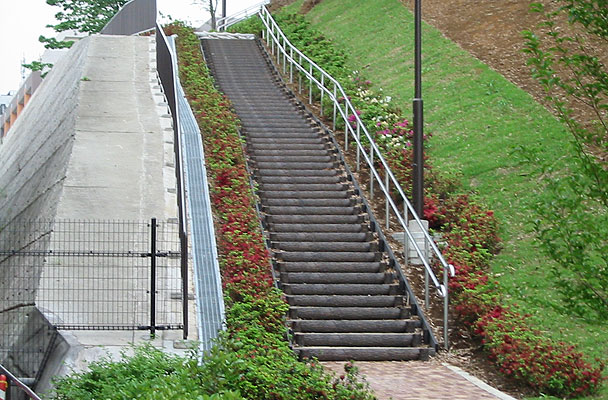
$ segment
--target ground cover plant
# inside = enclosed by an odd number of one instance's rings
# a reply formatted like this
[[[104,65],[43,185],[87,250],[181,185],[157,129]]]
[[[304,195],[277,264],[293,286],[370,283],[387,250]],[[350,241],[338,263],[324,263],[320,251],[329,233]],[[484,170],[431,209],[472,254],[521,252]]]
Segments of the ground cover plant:
[[[505,375],[526,383],[542,393],[564,396],[578,396],[596,392],[601,384],[602,363],[591,365],[581,353],[565,343],[552,340],[533,328],[529,317],[517,312],[517,308],[505,305],[491,278],[489,266],[499,246],[494,213],[469,194],[456,189],[439,174],[431,174],[426,194],[425,215],[437,229],[441,230],[447,242],[446,256],[456,267],[458,275],[451,283],[451,287],[456,293],[454,308],[462,322],[472,326],[475,334],[481,339],[491,358]],[[352,93],[351,99],[358,109],[360,117],[375,129],[376,140],[384,149],[390,164],[402,178],[402,184],[407,193],[408,187],[411,128],[391,102],[392,98],[372,89],[372,82],[364,78],[361,73],[343,68],[335,74]],[[347,59],[344,54],[326,48],[332,44],[324,35],[311,29],[301,16],[284,14],[277,16],[278,23],[284,27],[286,34],[297,47],[306,46],[310,57],[322,66],[324,61],[329,63],[332,69],[337,70]],[[336,11],[343,12],[344,4],[334,4]],[[317,48],[316,43],[321,43],[323,50]],[[345,14],[332,16],[339,19]],[[338,53],[334,58],[326,56]],[[300,4],[296,2],[294,8],[298,8]]]
[[[169,356],[150,347],[137,348],[134,355],[121,362],[106,360],[92,364],[89,371],[58,381],[55,399],[68,400],[97,398],[112,399],[138,398],[143,399],[258,399],[353,399],[365,400],[374,398],[366,385],[357,379],[357,368],[349,364],[341,376],[329,375],[318,362],[300,362],[289,346],[284,319],[288,307],[280,291],[273,286],[269,255],[264,245],[245,162],[241,139],[238,134],[239,122],[231,110],[229,100],[217,91],[200,52],[199,41],[192,29],[181,23],[174,23],[166,27],[167,34],[177,34],[180,79],[203,134],[207,167],[210,177],[216,229],[226,305],[226,331],[221,333],[216,345],[199,361],[199,355],[193,352],[189,358]]]

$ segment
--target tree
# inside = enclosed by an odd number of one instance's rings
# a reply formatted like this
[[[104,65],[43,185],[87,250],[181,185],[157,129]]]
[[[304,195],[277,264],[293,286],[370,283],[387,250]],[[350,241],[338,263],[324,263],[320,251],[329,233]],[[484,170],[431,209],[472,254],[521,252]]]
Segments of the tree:
[[[546,91],[546,98],[570,133],[574,156],[564,170],[549,164],[543,166],[545,179],[539,199],[535,206],[537,217],[535,228],[542,247],[556,263],[552,270],[557,288],[570,312],[604,321],[608,320],[608,166],[604,159],[608,152],[608,70],[590,42],[600,43],[600,47],[608,44],[608,0],[553,0],[555,8],[549,11],[540,3],[532,3],[532,11],[542,13],[544,18],[538,33],[527,31],[523,33],[526,40],[524,51],[530,55],[528,63],[532,68],[532,74]],[[566,20],[571,25],[571,30],[560,29]]]
[[[46,3],[52,6],[61,7],[63,10],[55,14],[55,18],[60,22],[55,25],[50,24],[46,27],[51,27],[57,32],[72,30],[91,34],[99,32],[107,23],[120,9],[129,0],[46,0]],[[59,41],[53,38],[48,38],[41,35],[38,41],[45,43],[45,47],[53,49],[71,47],[73,41]]]

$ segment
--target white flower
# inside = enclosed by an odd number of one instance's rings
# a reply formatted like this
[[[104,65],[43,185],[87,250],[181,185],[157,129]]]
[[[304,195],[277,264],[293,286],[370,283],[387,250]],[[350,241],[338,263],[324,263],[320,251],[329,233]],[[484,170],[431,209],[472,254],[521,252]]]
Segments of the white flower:
[[[389,103],[389,101],[390,103],[392,99],[391,96],[385,96],[385,102]]]

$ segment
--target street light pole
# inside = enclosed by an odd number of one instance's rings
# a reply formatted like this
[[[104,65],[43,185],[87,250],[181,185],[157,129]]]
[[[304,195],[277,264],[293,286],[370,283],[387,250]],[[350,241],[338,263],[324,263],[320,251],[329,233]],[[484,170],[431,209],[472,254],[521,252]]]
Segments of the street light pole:
[[[222,0],[222,23],[225,24],[226,22],[226,14],[227,16],[226,9],[226,0]],[[224,28],[223,30],[225,30]]]
[[[414,126],[413,149],[413,188],[412,195],[414,210],[419,216],[423,216],[424,203],[423,196],[423,178],[424,160],[423,137],[423,111],[422,88],[421,70],[422,62],[421,49],[422,45],[421,40],[421,0],[415,0],[415,9],[414,11],[415,25],[415,95],[413,101],[413,118]]]

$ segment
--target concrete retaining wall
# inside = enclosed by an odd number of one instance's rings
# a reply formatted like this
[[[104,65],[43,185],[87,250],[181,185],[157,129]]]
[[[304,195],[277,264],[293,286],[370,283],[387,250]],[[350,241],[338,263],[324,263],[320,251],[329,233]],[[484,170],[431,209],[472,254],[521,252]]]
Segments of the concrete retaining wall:
[[[96,35],[82,39],[56,64],[40,86],[0,147],[0,219],[5,225],[31,219],[139,220],[146,221],[153,217],[160,219],[177,219],[173,150],[173,133],[169,111],[163,97],[155,70],[154,39],[149,37],[129,37]],[[41,257],[15,261],[13,257],[0,258],[0,337],[10,337],[11,343],[0,343],[0,363],[22,348],[35,349],[47,361],[42,372],[34,356],[32,365],[12,364],[21,374],[41,376],[37,390],[44,390],[52,376],[70,372],[70,367],[81,368],[106,351],[97,349],[98,345],[107,345],[111,353],[118,354],[121,347],[146,337],[144,332],[62,332],[52,348],[46,337],[48,329],[41,329],[58,310],[40,309],[37,299],[45,295],[38,290],[40,283],[57,277],[49,276]],[[12,247],[23,248],[35,243],[36,249],[46,249],[54,241],[51,228],[44,231],[28,231]],[[162,336],[159,340],[161,347],[166,340]]]

